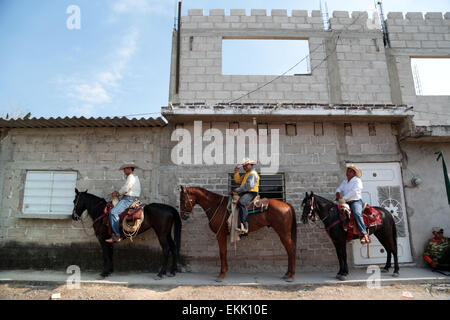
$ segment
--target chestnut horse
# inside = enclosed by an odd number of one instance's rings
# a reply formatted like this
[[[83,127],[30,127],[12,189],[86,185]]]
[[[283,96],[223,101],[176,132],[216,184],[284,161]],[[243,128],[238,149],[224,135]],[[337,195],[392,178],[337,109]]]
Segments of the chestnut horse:
[[[210,228],[216,235],[219,247],[221,264],[221,271],[216,281],[220,282],[224,279],[225,275],[228,270],[227,259],[227,239],[228,229],[226,221],[228,217],[227,208],[229,197],[217,194],[200,187],[186,187],[181,186],[180,197],[180,211],[182,219],[188,219],[188,213],[192,213],[193,207],[198,204],[205,212],[208,218]],[[286,273],[282,278],[289,282],[293,282],[296,269],[296,250],[297,228],[296,217],[294,209],[290,204],[274,199],[269,199],[269,205],[267,210],[259,213],[253,213],[248,216],[249,232],[253,232],[265,226],[270,226],[276,231],[280,239],[288,254],[288,269]]]

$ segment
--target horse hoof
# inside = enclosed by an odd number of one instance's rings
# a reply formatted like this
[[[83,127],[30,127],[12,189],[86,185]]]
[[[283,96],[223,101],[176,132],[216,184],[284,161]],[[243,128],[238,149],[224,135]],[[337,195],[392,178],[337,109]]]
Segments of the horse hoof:
[[[389,268],[383,268],[382,270],[381,268],[381,273],[388,273],[389,272]]]
[[[392,274],[392,277],[399,277],[399,273],[397,272],[396,272]]]
[[[343,275],[339,275],[337,278],[338,280],[343,281],[347,280],[347,277]]]
[[[223,278],[217,277],[215,281],[218,282],[223,282]]]
[[[154,280],[160,280],[164,279],[164,275],[158,275],[154,277]]]
[[[289,282],[294,282],[294,278],[292,277],[288,277],[284,279],[286,280],[284,281]]]
[[[175,277],[176,275],[176,273],[174,272],[172,272],[166,275],[169,277]]]

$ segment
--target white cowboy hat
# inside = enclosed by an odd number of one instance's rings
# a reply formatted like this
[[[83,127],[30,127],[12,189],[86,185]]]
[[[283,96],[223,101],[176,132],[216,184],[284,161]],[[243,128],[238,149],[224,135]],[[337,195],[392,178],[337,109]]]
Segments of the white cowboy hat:
[[[123,170],[125,168],[141,168],[135,164],[131,163],[127,163],[129,164],[125,164],[120,167],[119,170]]]
[[[257,163],[257,161],[256,160],[252,160],[248,158],[244,158],[243,161],[242,166],[249,164],[254,165],[258,164]]]
[[[350,165],[346,167],[346,171],[347,169],[351,169],[355,171],[357,177],[360,178],[361,178],[362,174],[362,170],[357,167],[354,165]]]

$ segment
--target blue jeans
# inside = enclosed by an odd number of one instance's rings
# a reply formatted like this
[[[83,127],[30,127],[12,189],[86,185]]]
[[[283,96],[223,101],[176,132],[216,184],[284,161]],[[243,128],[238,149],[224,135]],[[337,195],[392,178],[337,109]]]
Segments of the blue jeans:
[[[358,227],[358,228],[362,234],[367,234],[367,233],[362,214],[363,204],[362,200],[356,200],[358,201],[350,202],[349,204]]]
[[[132,203],[138,199],[138,197],[136,197],[124,196],[111,211],[110,214],[110,221],[112,230],[114,235],[118,235],[120,234],[120,230],[119,215],[120,214],[129,207]]]
[[[252,201],[257,196],[257,192],[247,192],[242,194],[241,193],[239,200],[237,204],[237,206],[239,209],[241,221],[246,229],[248,229],[248,211],[246,207],[246,205]]]

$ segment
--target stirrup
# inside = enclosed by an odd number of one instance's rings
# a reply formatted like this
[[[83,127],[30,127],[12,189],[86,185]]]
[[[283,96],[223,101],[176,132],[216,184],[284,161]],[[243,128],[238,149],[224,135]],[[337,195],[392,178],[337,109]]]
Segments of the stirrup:
[[[366,239],[363,235],[363,239],[362,237],[360,241],[362,245],[363,244],[371,243],[370,236],[368,237],[368,241],[366,241]]]

